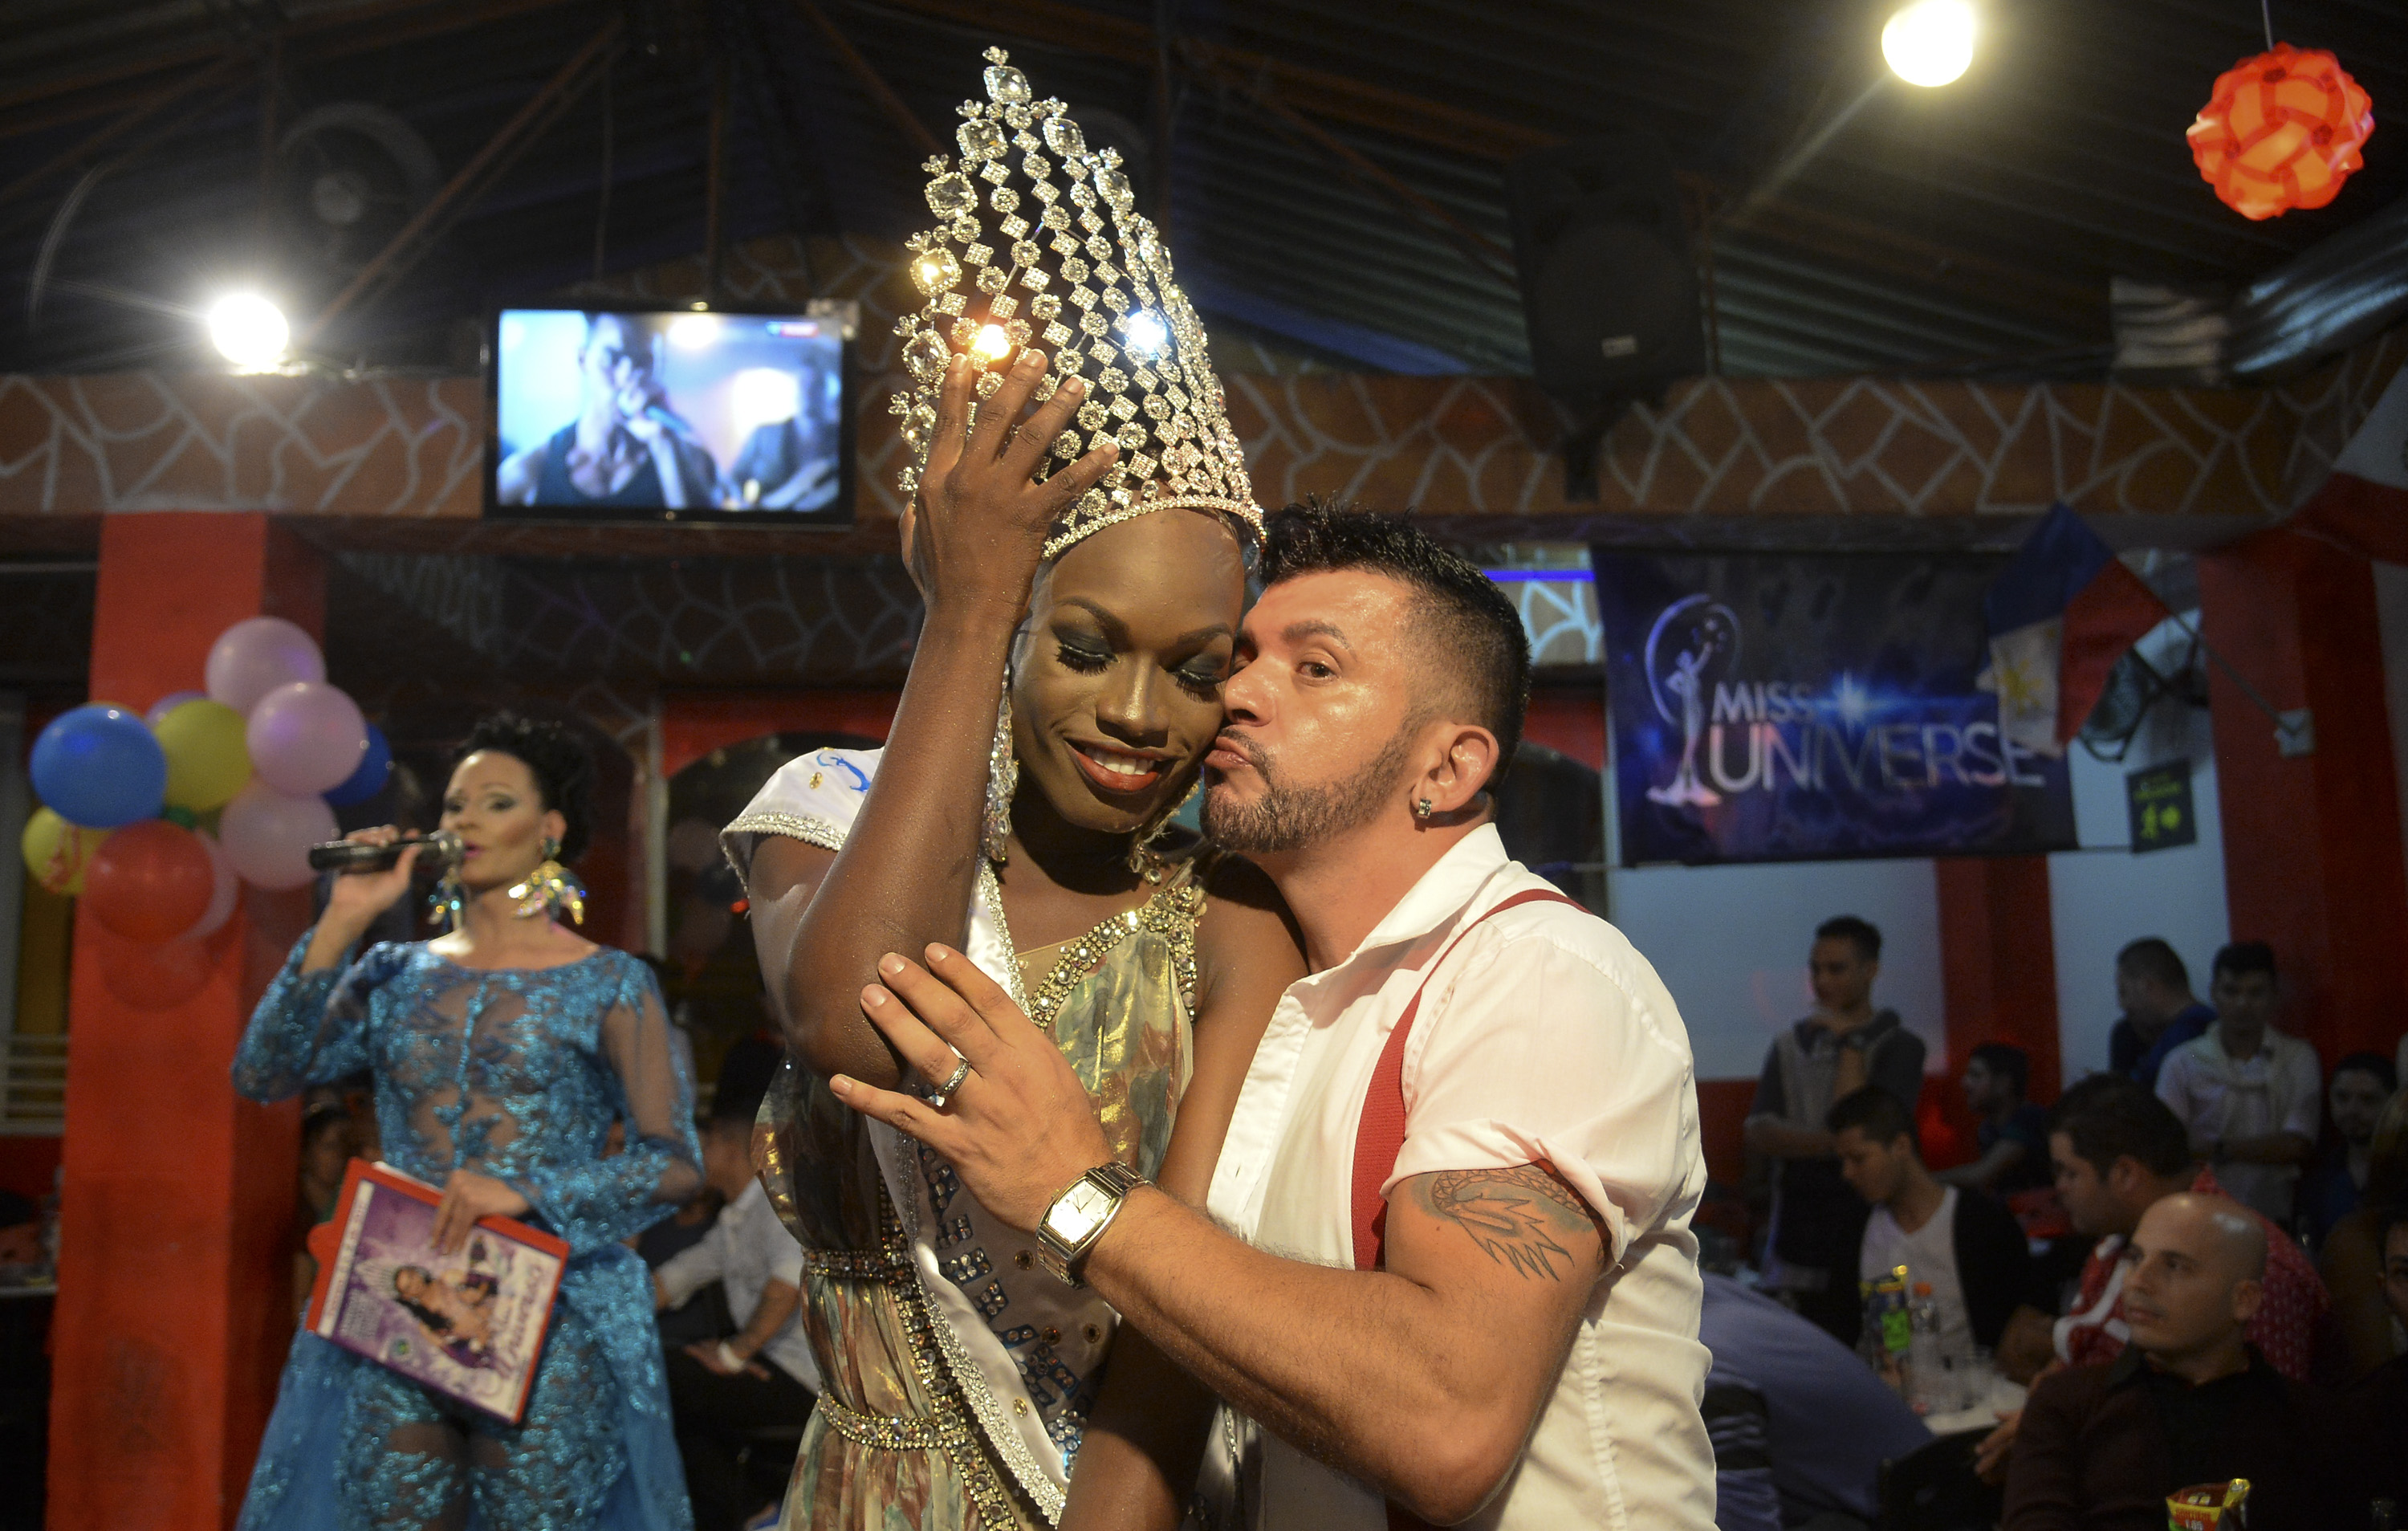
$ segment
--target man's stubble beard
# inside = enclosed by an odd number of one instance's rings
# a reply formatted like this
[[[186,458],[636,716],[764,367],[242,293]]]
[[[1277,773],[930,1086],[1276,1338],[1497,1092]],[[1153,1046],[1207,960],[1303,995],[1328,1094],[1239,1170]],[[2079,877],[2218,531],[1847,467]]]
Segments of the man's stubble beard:
[[[1217,846],[1247,856],[1307,850],[1371,822],[1383,810],[1404,770],[1420,720],[1408,720],[1367,767],[1333,781],[1307,787],[1283,785],[1266,758],[1252,750],[1244,750],[1266,783],[1259,800],[1242,804],[1222,799],[1216,790],[1207,789],[1201,815],[1202,830]]]

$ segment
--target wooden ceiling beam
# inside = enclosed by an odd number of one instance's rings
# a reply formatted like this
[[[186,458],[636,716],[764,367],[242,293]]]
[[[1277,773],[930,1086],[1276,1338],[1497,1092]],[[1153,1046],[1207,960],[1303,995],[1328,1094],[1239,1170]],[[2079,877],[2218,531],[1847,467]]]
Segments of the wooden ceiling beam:
[[[1499,165],[1564,141],[1559,136],[1350,78],[1239,49],[1190,39],[1181,45],[1185,57],[1209,79],[1260,95],[1278,117],[1309,114]],[[2062,323],[2102,313],[2104,293],[2042,272],[1942,246],[1793,199],[1776,197],[1751,215],[1742,231],[1766,242],[2010,307],[2021,317]],[[1149,68],[1155,54],[1151,26],[1055,0],[867,0],[879,8],[929,18]],[[1706,208],[1720,200],[1725,190],[1690,174],[1682,180]],[[1498,253],[1483,239],[1484,254]]]
[[[1182,51],[1218,75],[1276,91],[1289,105],[1320,116],[1458,152],[1503,161],[1559,141],[1558,137],[1436,101],[1253,51],[1184,38]],[[873,0],[878,8],[948,22],[989,33],[999,32],[1070,51],[1083,52],[1151,70],[1155,65],[1156,42],[1151,25],[1052,0]]]
[[[287,70],[568,5],[567,0],[380,0],[345,10],[315,12],[288,23],[282,33]],[[236,43],[210,42],[136,54],[71,74],[52,76],[0,94],[0,137],[17,136],[134,107],[154,94],[160,87],[148,78],[176,70],[205,68],[227,59],[250,59],[251,51]],[[50,111],[18,110],[60,102]],[[108,87],[131,83],[131,89],[109,91]]]

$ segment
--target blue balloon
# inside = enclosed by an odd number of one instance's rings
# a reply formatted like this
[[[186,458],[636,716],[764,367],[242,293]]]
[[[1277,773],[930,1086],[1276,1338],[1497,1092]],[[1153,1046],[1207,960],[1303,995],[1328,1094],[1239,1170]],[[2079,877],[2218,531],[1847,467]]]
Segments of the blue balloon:
[[[356,770],[342,783],[322,794],[324,801],[332,807],[345,807],[366,802],[384,788],[391,770],[392,757],[388,740],[374,724],[367,725],[367,746]]]
[[[163,805],[168,768],[163,749],[138,714],[97,702],[74,709],[54,719],[36,740],[28,767],[32,784],[41,802],[73,824],[93,829],[111,829],[159,816]]]

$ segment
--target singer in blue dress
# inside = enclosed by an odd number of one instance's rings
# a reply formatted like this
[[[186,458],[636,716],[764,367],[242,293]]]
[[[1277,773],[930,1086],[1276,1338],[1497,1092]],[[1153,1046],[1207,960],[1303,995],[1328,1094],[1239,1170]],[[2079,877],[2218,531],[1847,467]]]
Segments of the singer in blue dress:
[[[438,1247],[458,1249],[479,1216],[514,1217],[555,1233],[572,1249],[523,1423],[512,1427],[307,1333],[296,1334],[239,1524],[241,1531],[689,1531],[692,1523],[673,1433],[647,1270],[623,1241],[691,1198],[702,1185],[689,1090],[651,970],[632,956],[583,940],[554,916],[581,910],[581,892],[559,862],[580,849],[587,830],[591,758],[558,728],[502,715],[477,726],[449,783],[441,822],[464,845],[436,895],[453,929],[436,940],[352,949],[376,916],[408,892],[413,848],[390,871],[337,877],[323,917],[296,947],[253,1014],[233,1065],[237,1090],[263,1101],[370,1070],[385,1162],[445,1191],[435,1231]],[[605,1140],[614,1121],[625,1122],[624,1151],[609,1154]],[[351,837],[389,843],[389,827]]]

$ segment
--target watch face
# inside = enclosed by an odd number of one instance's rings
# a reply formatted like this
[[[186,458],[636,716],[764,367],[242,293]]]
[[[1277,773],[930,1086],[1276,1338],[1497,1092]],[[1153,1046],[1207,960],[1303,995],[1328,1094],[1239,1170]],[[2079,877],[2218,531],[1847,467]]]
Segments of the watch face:
[[[1111,1197],[1100,1189],[1082,1180],[1064,1195],[1050,1211],[1045,1220],[1045,1228],[1065,1245],[1075,1247],[1091,1235],[1111,1205]]]

